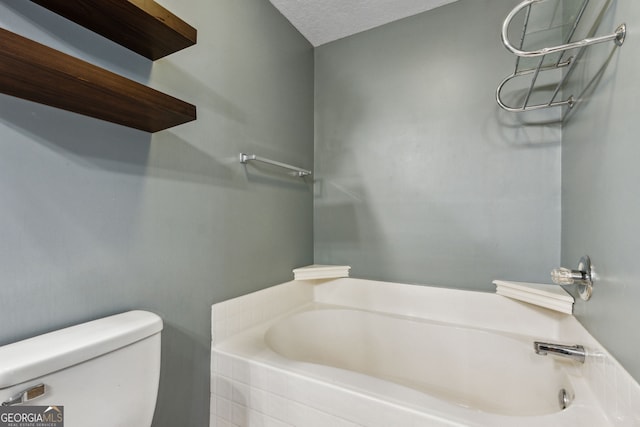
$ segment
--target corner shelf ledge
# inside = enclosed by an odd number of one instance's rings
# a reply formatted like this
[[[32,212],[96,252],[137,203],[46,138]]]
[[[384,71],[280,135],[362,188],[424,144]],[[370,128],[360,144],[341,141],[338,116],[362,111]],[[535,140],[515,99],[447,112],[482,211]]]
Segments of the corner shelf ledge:
[[[193,45],[197,43],[197,30],[154,1],[150,0],[30,0],[35,3],[107,38],[153,61]]]
[[[146,86],[6,30],[0,28],[0,92],[17,97],[137,129],[149,132],[155,132],[185,123],[196,119],[196,107],[190,104]]]

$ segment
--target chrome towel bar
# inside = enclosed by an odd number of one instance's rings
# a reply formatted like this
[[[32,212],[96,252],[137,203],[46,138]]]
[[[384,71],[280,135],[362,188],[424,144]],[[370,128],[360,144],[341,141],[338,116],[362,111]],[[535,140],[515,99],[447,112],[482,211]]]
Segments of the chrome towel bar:
[[[284,163],[256,156],[255,154],[250,154],[240,153],[240,163],[246,164],[251,161],[256,161],[280,167],[294,172],[297,177],[303,177],[311,175],[312,171],[304,169]]]

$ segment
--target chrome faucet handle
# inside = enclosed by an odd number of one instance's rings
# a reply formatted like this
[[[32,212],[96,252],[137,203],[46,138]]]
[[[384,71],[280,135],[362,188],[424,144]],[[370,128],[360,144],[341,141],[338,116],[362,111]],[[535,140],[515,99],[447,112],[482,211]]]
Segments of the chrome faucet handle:
[[[593,282],[593,276],[591,262],[589,256],[585,256],[580,259],[577,270],[572,270],[562,267],[551,270],[551,277],[553,282],[558,285],[565,286],[574,284],[578,284],[578,293],[583,300],[589,300],[592,294]]]
[[[563,267],[559,267],[551,271],[551,276],[552,280],[555,284],[562,285],[570,285],[574,284],[578,280],[583,280],[583,276],[582,272],[568,269]]]

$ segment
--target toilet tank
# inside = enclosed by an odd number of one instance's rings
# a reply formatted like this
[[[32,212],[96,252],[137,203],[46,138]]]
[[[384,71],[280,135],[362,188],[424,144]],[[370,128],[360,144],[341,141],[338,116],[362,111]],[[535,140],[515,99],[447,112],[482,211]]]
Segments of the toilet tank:
[[[64,427],[147,427],[151,425],[156,402],[160,369],[160,335],[163,325],[161,318],[153,313],[142,311],[131,311],[63,329],[0,347],[0,404],[6,405],[13,400],[12,408],[22,405],[63,406]],[[16,403],[16,398],[29,389],[31,400]]]

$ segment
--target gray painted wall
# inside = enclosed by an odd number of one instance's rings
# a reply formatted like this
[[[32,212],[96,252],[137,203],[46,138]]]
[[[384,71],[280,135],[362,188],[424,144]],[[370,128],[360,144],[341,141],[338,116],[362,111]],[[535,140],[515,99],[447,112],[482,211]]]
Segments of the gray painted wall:
[[[502,112],[495,102],[495,89],[503,77],[513,71],[514,59],[501,44],[500,31],[503,19],[519,0],[464,0],[316,48],[315,149],[316,186],[315,193],[314,246],[316,263],[351,264],[353,276],[479,290],[494,290],[491,280],[499,278],[526,281],[549,281],[549,273],[560,261],[560,126],[557,113],[525,117]]]
[[[311,184],[267,168],[242,167],[236,157],[244,150],[311,169],[313,164],[313,49],[266,0],[233,0],[165,0],[161,3],[199,30],[199,44],[154,63],[69,22],[27,1],[0,0],[0,23],[2,27],[94,63],[198,105],[198,121],[152,135],[2,95],[0,99],[0,345],[65,326],[130,309],[148,309],[164,318],[161,385],[154,426],[206,426],[209,416],[210,304],[291,279],[291,269],[313,262],[312,232],[313,196]]]
[[[640,349],[638,332],[640,291],[640,272],[635,264],[640,253],[640,169],[637,162],[640,157],[640,104],[637,97],[640,92],[640,47],[637,36],[640,25],[640,3],[633,1],[611,1],[596,31],[597,35],[608,34],[620,23],[626,22],[629,29],[627,41],[619,50],[608,44],[590,48],[571,79],[572,85],[565,93],[578,95],[586,89],[586,93],[567,118],[563,130],[562,161],[562,264],[574,268],[582,255],[589,254],[592,258],[598,277],[592,299],[587,302],[577,300],[575,311],[580,320],[600,342],[608,348],[636,379],[640,379],[640,361],[637,356]],[[597,5],[602,6],[604,2],[600,0]]]

